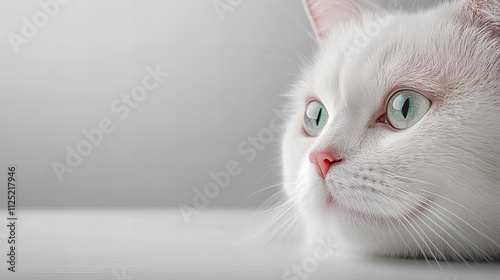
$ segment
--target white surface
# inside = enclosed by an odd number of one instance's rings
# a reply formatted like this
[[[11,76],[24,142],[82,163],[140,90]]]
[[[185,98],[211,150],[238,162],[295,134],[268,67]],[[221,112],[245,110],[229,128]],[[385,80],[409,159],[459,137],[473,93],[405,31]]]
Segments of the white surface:
[[[283,279],[283,273],[294,265],[301,265],[308,256],[301,254],[299,249],[290,245],[243,245],[239,242],[246,231],[251,230],[248,225],[254,210],[204,210],[189,225],[185,224],[178,210],[150,209],[105,210],[95,209],[65,210],[23,209],[18,211],[18,273],[6,272],[6,265],[3,260],[0,266],[0,279],[136,279]],[[329,259],[318,264],[318,269],[308,274],[308,279],[483,279],[499,279],[500,264],[473,264],[472,268],[460,263],[448,264],[442,263],[440,268],[434,263],[431,268],[425,261],[349,258],[333,254]],[[6,254],[7,245],[4,238],[0,244],[2,256]],[[1,227],[0,236],[5,238],[5,227]],[[6,215],[2,213],[1,219],[6,222]]]

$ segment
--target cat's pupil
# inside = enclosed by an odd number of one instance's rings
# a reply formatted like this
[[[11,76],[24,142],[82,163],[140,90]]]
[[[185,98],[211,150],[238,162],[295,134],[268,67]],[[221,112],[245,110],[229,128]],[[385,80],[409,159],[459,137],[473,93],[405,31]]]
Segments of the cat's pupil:
[[[403,105],[402,109],[403,117],[406,119],[408,115],[410,103],[409,99],[406,99]]]
[[[319,113],[318,111],[318,115],[316,119],[316,124],[318,127],[321,119],[321,117],[323,108],[320,108]]]

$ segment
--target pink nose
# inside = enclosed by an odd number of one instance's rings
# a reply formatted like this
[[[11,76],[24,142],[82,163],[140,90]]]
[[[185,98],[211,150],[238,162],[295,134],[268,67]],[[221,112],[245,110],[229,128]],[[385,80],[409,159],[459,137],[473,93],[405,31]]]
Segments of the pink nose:
[[[312,152],[309,157],[310,162],[314,164],[319,175],[324,179],[326,176],[331,166],[336,164],[340,162],[342,160],[335,157],[330,153],[326,152]]]

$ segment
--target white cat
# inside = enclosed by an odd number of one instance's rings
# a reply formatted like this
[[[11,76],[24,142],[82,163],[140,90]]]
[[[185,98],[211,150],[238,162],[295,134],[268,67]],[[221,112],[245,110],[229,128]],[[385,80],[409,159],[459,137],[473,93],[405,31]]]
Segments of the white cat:
[[[495,260],[500,254],[500,0],[468,0],[444,4],[432,10],[410,14],[384,11],[367,1],[341,0],[309,0],[304,2],[319,41],[320,50],[290,94],[289,110],[291,114],[282,143],[285,189],[290,201],[302,215],[309,237],[333,236],[354,251],[372,255],[402,257],[420,257],[439,260]]]

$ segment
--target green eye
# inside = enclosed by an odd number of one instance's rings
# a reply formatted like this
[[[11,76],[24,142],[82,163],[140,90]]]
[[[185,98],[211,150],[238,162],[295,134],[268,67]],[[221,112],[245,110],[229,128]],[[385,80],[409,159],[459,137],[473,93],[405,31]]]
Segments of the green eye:
[[[309,136],[314,137],[319,135],[326,124],[328,120],[328,113],[325,107],[320,103],[316,101],[311,101],[307,106],[304,116],[304,129]]]
[[[406,129],[412,126],[418,122],[427,112],[431,106],[431,102],[428,98],[421,94],[417,92],[408,90],[404,90],[397,93],[389,100],[387,111],[387,119],[390,124],[395,128],[401,130]]]

